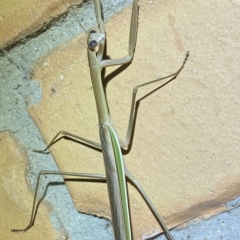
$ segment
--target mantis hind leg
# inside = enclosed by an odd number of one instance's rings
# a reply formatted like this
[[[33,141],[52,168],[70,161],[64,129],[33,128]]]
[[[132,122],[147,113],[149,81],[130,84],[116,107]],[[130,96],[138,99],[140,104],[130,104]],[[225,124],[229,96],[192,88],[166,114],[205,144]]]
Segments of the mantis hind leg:
[[[38,207],[44,195],[38,202],[37,197],[40,184],[40,180],[41,176],[46,175],[53,175],[70,176],[84,178],[91,178],[102,180],[106,180],[106,176],[101,174],[95,174],[83,173],[65,172],[51,171],[41,170],[38,175],[36,187],[34,195],[34,198],[32,208],[31,215],[29,223],[25,228],[21,229],[13,229],[10,231],[15,232],[24,232],[26,231],[34,225],[34,223],[37,212]]]
[[[159,214],[157,210],[154,206],[150,199],[142,187],[131,173],[125,166],[125,173],[128,179],[130,180],[140,193],[153,213],[160,225],[164,232],[164,233],[168,240],[174,240],[174,239],[161,216]]]

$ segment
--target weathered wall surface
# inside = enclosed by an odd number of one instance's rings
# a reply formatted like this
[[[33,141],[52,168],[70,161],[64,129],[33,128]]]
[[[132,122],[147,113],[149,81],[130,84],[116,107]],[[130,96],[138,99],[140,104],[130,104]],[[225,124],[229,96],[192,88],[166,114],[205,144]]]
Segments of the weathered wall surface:
[[[50,1],[46,0],[38,1],[40,0],[25,0],[21,1],[11,0],[1,0],[0,17],[0,49],[4,49],[5,47],[10,46],[20,40],[24,39],[25,37],[34,33],[38,30],[46,26],[46,24],[66,11],[66,6],[68,6],[82,2],[81,0],[67,0],[63,1],[53,0]]]
[[[190,56],[185,67],[177,79],[142,100],[138,109],[135,129],[131,149],[124,155],[127,166],[140,182],[155,205],[170,227],[180,224],[197,217],[209,216],[224,209],[223,204],[239,195],[238,188],[240,166],[238,161],[239,151],[239,126],[240,112],[239,108],[240,72],[238,65],[240,59],[238,38],[240,31],[238,26],[240,13],[240,4],[236,1],[139,1],[139,18],[137,46],[132,64],[126,70],[108,76],[111,80],[107,86],[107,96],[113,121],[121,138],[125,136],[130,108],[132,88],[141,83],[173,73],[180,67],[187,51],[190,51]],[[63,129],[86,138],[99,142],[96,111],[87,62],[86,50],[79,42],[85,43],[86,34],[54,50],[36,63],[32,78],[40,80],[43,93],[42,101],[28,110],[41,132],[46,142],[50,141],[59,130]],[[97,173],[104,172],[101,153],[71,141],[61,140],[52,147],[51,151],[60,169],[64,171],[71,171]],[[69,183],[70,192],[78,210],[94,213],[110,218],[106,185],[102,183]],[[106,23],[108,50],[108,54],[112,59],[127,55],[129,22],[131,11],[130,7]],[[132,218],[135,236],[151,234],[160,230],[156,221],[136,190],[129,184]],[[155,84],[139,91],[139,98],[144,96],[160,84]],[[112,72],[117,68],[107,68],[106,75]]]

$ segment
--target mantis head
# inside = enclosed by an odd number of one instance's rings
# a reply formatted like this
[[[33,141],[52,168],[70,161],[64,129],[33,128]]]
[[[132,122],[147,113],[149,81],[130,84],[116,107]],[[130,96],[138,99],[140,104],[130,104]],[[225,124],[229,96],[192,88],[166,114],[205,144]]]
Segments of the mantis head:
[[[94,31],[96,30],[92,30],[89,32],[88,43],[88,48],[92,50],[94,50],[105,37],[106,36],[102,33]]]

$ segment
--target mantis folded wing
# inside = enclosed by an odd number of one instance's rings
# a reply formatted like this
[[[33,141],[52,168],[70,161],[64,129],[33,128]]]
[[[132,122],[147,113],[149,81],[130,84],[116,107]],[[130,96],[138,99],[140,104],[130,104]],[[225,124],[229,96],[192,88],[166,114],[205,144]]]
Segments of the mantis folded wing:
[[[12,231],[25,231],[33,225],[37,207],[36,200],[41,175],[49,174],[66,175],[102,179],[106,178],[107,182],[115,239],[118,240],[128,240],[132,239],[132,230],[130,216],[126,178],[135,185],[141,194],[158,221],[166,235],[167,239],[174,239],[160,216],[141,186],[129,171],[125,165],[121,149],[128,147],[132,133],[136,99],[136,95],[139,88],[152,83],[169,78],[171,80],[177,77],[183,68],[188,56],[188,52],[180,69],[176,72],[163,78],[158,79],[136,86],[133,90],[132,103],[127,134],[125,142],[121,142],[112,124],[105,94],[103,86],[101,73],[103,68],[110,66],[120,65],[130,63],[132,60],[137,38],[138,0],[134,0],[132,7],[132,11],[130,31],[128,55],[119,59],[103,59],[106,41],[105,36],[104,22],[101,16],[101,2],[97,0],[93,0],[97,19],[99,27],[99,34],[94,31],[90,31],[87,44],[88,59],[91,78],[98,113],[99,123],[99,131],[101,144],[88,140],[65,131],[60,131],[52,140],[45,150],[38,152],[45,152],[56,140],[60,134],[75,138],[101,149],[103,153],[104,163],[106,172],[106,176],[98,174],[72,173],[66,172],[41,171],[39,174],[34,199],[31,219],[29,224],[25,229]]]

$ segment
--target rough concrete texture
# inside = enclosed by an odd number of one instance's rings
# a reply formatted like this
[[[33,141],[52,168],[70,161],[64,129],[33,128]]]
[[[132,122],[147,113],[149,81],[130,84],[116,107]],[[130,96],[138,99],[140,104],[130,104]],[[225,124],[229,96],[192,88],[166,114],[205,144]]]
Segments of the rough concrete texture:
[[[172,73],[180,67],[186,51],[190,50],[190,58],[178,78],[142,100],[138,109],[135,130],[131,149],[124,154],[126,164],[143,186],[170,227],[197,217],[208,217],[227,208],[223,204],[239,195],[238,190],[239,171],[238,154],[239,130],[238,126],[240,114],[238,106],[239,98],[239,53],[239,26],[240,5],[238,1],[212,1],[140,1],[138,39],[134,60],[128,68],[108,76],[107,80],[111,80],[106,90],[113,121],[121,138],[125,136],[130,105],[132,88],[138,84]],[[86,60],[86,51],[79,41],[85,43],[86,35],[55,49],[36,63],[32,78],[40,80],[43,96],[41,102],[29,109],[47,143],[61,129],[67,130],[87,138],[98,141],[97,117]],[[103,172],[102,154],[72,141],[60,140],[51,150],[58,165],[65,171],[90,172]],[[107,202],[106,185],[102,183],[90,183],[82,182],[72,187],[71,194],[78,209],[110,217]],[[130,8],[117,16],[107,24],[108,42],[108,53],[113,59],[127,54],[127,49]],[[132,217],[134,228],[134,236],[152,234],[157,230],[157,224],[135,189],[129,186]],[[142,97],[159,85],[141,89],[138,96]],[[196,237],[194,233],[190,239],[205,239]],[[106,76],[114,69],[108,68]]]
[[[189,239],[198,240],[218,240],[222,239],[227,240],[239,240],[240,238],[239,223],[240,225],[240,207],[235,209],[219,214],[209,219],[202,221],[197,220],[190,223],[187,228],[172,231],[172,234],[176,240],[185,240]],[[231,202],[235,207],[239,205],[239,198]],[[165,236],[162,235],[162,236],[156,239],[160,240],[166,240]]]

